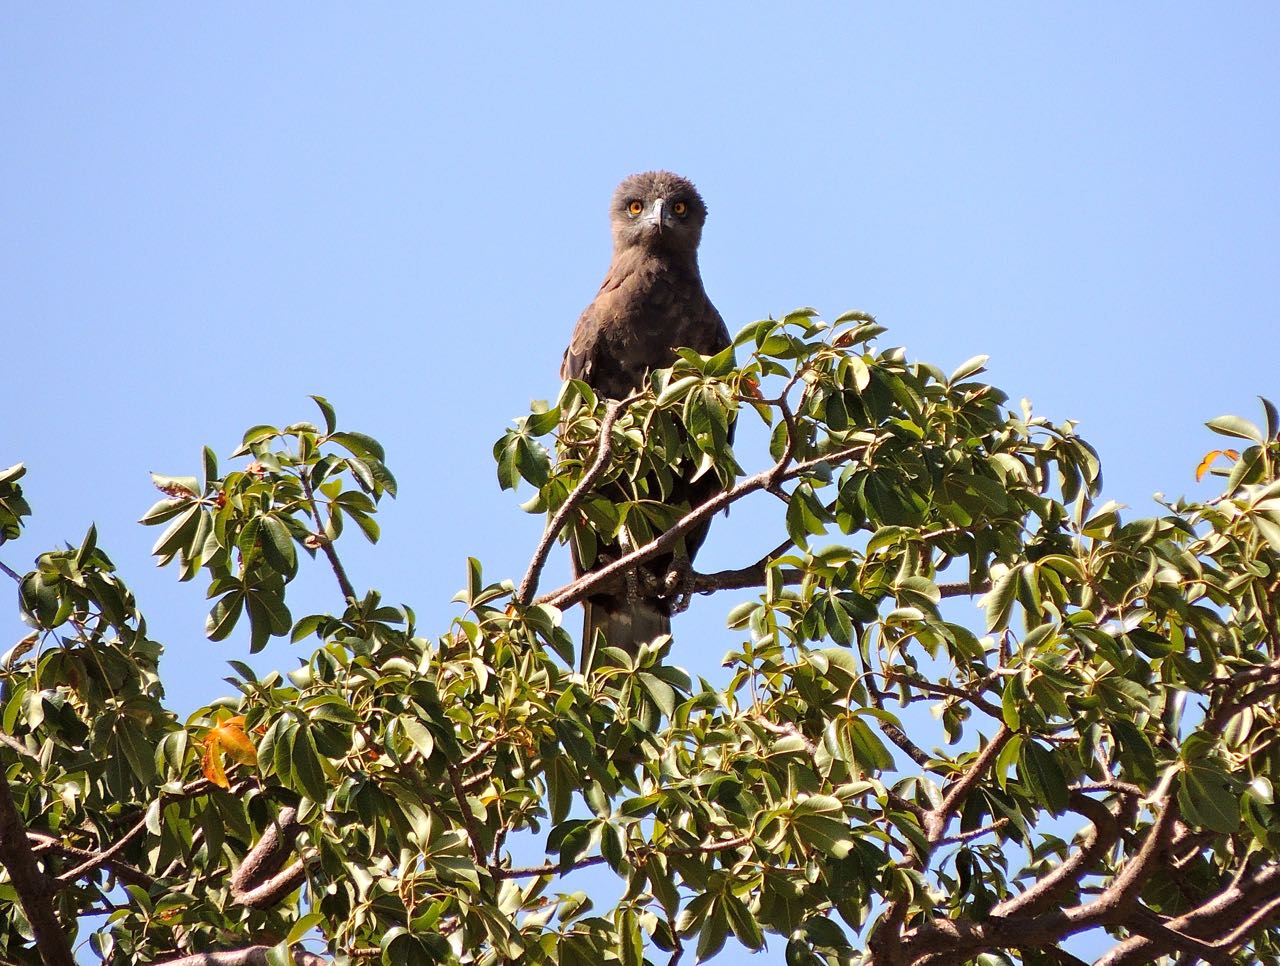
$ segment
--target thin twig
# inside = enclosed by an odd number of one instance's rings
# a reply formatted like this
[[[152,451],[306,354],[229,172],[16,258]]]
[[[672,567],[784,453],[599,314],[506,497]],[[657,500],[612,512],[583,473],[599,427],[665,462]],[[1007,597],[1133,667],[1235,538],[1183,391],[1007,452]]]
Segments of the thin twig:
[[[529,867],[499,868],[492,871],[497,879],[511,879],[560,874],[564,874],[584,868],[600,864],[606,861],[602,854],[578,861],[563,869],[558,864],[546,863],[540,866]]]
[[[998,721],[1003,718],[1002,710],[978,692],[973,692],[939,682],[932,682],[894,672],[890,677],[927,693],[934,697],[941,695],[953,697],[970,703]]]
[[[473,858],[479,866],[487,867],[487,859],[481,847],[481,835],[467,799],[467,794],[462,782],[458,766],[450,762],[446,762],[446,767],[461,815],[462,820],[467,830],[471,846]]]
[[[35,853],[52,852],[67,858],[81,861],[98,858],[99,853],[66,844],[56,837],[42,832],[28,830],[27,835]],[[154,883],[154,878],[133,865],[112,858],[106,864],[120,882],[137,885],[149,890]]]
[[[316,528],[316,540],[327,557],[345,599],[355,603],[358,599],[353,586],[350,581],[331,541],[326,534],[318,503],[307,472],[299,472],[299,477],[306,501],[310,509]]]
[[[536,591],[540,575],[553,543],[576,508],[607,467],[613,451],[612,429],[618,417],[631,403],[641,398],[640,394],[634,394],[621,400],[612,400],[607,403],[598,438],[596,456],[591,466],[548,523],[538,544],[515,599],[518,604],[526,605]]]
[[[7,746],[21,756],[33,761],[40,761],[39,756],[31,751],[24,745],[15,738],[5,733],[0,732],[0,742]]]
[[[970,831],[944,837],[936,844],[941,845],[959,844],[970,841],[990,833],[998,831],[1009,823],[1008,817],[1003,817],[994,822]]]
[[[118,840],[105,850],[95,853],[92,857],[57,877],[56,882],[61,886],[69,885],[85,875],[108,863],[145,829],[146,825],[146,815]]]

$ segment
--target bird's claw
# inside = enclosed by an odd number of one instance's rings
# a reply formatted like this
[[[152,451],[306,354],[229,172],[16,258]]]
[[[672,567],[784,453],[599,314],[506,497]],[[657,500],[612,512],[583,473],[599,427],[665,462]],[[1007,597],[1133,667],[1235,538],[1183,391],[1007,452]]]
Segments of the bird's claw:
[[[692,594],[693,580],[693,572],[691,563],[686,556],[678,556],[672,563],[665,575],[663,583],[664,595],[670,597],[672,614],[681,613],[689,607]]]

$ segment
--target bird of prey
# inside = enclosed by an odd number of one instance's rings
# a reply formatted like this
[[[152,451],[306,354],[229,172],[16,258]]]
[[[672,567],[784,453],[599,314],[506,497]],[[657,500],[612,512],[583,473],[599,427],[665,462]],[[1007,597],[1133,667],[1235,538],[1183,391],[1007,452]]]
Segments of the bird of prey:
[[[616,190],[610,208],[613,243],[612,261],[597,295],[578,320],[561,366],[562,379],[581,379],[606,398],[621,399],[639,387],[648,371],[672,366],[677,347],[687,347],[705,355],[718,353],[730,344],[730,332],[704,290],[696,255],[708,209],[694,185],[687,179],[663,170],[629,176]],[[690,531],[684,538],[684,559],[669,553],[654,558],[645,565],[659,591],[636,591],[636,581],[629,582],[628,590],[594,595],[584,602],[583,669],[589,670],[598,630],[607,644],[635,654],[640,645],[668,632],[675,597],[666,578],[673,566],[686,568],[706,536],[706,524]],[[695,481],[691,467],[669,495],[670,504],[699,505],[721,488],[715,473],[707,473]],[[597,566],[618,558],[626,548],[600,541]],[[574,575],[584,569],[575,552]]]

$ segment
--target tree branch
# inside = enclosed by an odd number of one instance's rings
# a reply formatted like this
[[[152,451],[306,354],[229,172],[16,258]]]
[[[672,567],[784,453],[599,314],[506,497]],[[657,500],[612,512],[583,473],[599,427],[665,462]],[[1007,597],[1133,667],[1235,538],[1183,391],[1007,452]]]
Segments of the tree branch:
[[[68,939],[57,917],[52,901],[53,890],[50,882],[40,868],[31,850],[24,824],[12,796],[7,776],[0,774],[0,861],[7,870],[11,882],[34,935],[37,949],[45,966],[75,966]]]
[[[112,861],[130,842],[146,829],[146,815],[112,845],[98,853],[94,853],[85,861],[60,875],[55,880],[59,887],[64,887],[72,884],[83,876]]]
[[[954,814],[963,804],[965,798],[992,764],[1013,733],[1006,725],[1001,724],[997,732],[960,777],[945,794],[942,803],[926,815],[924,827],[932,844],[936,845],[943,837],[946,826]]]
[[[280,872],[254,888],[238,893],[233,889],[233,898],[236,903],[249,908],[262,909],[273,907],[282,901],[300,885],[305,877],[307,865],[319,856],[319,849],[309,848],[300,857]]]
[[[297,808],[287,807],[280,811],[231,876],[229,883],[234,902],[253,908],[264,908],[276,904],[300,882],[305,871],[305,859],[293,863],[284,873],[280,873],[303,827],[297,820]]]
[[[316,538],[334,573],[344,597],[354,603],[358,598],[332,543],[325,533],[325,527],[308,473],[302,472],[298,474],[306,500],[316,527]]]
[[[27,837],[32,846],[33,853],[52,852],[67,858],[83,862],[87,860],[99,860],[102,854],[66,844],[56,837],[42,832],[27,830]],[[120,882],[138,885],[148,890],[155,883],[153,877],[134,866],[114,858],[108,858],[104,864],[112,871]]]
[[[585,574],[573,582],[540,597],[535,601],[563,609],[577,603],[627,571],[657,555],[674,547],[690,529],[708,520],[726,507],[752,493],[769,488],[779,482],[794,479],[825,463],[840,462],[865,448],[865,444],[858,444],[814,459],[794,464],[784,470],[782,462],[746,478],[730,489],[722,491],[682,516],[673,526],[648,543],[598,569]]]
[[[234,950],[190,954],[179,958],[156,963],[155,966],[268,966],[268,953],[275,947],[263,945],[257,945]],[[330,959],[295,946],[292,953],[295,966],[330,966]]]
[[[0,732],[0,742],[21,756],[33,761],[39,761],[39,756],[30,750],[23,744],[15,738],[5,733]]]
[[[596,456],[591,466],[548,523],[538,544],[515,599],[518,604],[527,605],[537,588],[539,578],[553,543],[576,508],[607,467],[613,451],[612,429],[619,415],[633,402],[640,398],[640,394],[634,394],[621,400],[608,401],[598,436]]]
[[[1087,817],[1093,824],[1081,847],[1050,872],[1022,893],[995,906],[990,914],[1003,917],[1037,914],[1049,907],[1062,891],[1074,883],[1094,866],[1119,838],[1124,828],[1131,824],[1137,812],[1137,799],[1129,797],[1122,798],[1115,812],[1098,802],[1079,792],[1071,792],[1068,806]]]

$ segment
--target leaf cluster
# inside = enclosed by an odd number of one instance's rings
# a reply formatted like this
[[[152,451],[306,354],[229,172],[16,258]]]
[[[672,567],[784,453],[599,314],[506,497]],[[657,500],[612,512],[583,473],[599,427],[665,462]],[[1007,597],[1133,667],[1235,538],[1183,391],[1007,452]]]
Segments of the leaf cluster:
[[[303,961],[300,942],[336,963],[643,963],[709,959],[729,944],[784,950],[787,963],[1043,962],[1070,935],[1093,928],[1115,937],[1109,964],[1200,956],[1279,963],[1280,819],[1273,793],[1280,761],[1280,420],[1267,402],[1263,427],[1229,416],[1208,425],[1246,444],[1206,461],[1224,487],[1212,500],[1166,502],[1154,518],[1132,519],[1101,499],[1099,458],[1069,423],[1053,424],[981,380],[982,356],[948,372],[875,344],[885,330],[861,312],[826,323],[804,310],[751,324],[717,357],[685,352],[626,401],[604,401],[579,381],[517,421],[493,447],[500,485],[533,490],[525,505],[590,562],[603,541],[630,549],[569,585],[534,596],[543,553],[519,589],[469,561],[455,619],[437,635],[420,632],[414,610],[355,587],[337,552],[346,520],[374,541],[379,500],[396,487],[375,439],[339,429],[331,405],[317,398],[325,423],[251,428],[226,474],[207,449],[203,477],[156,477],[165,497],[142,520],[165,527],[154,552],[186,581],[203,576],[214,604],[205,630],[219,641],[247,614],[251,650],[282,633],[316,648],[293,672],[260,676],[235,661],[234,693],[181,722],[163,708],[155,642],[91,530],[80,547],[43,555],[22,582],[22,607],[36,634],[3,662],[3,761],[20,820],[53,887],[48,900],[70,934],[90,912],[108,915],[90,937],[105,962],[163,962],[188,952],[263,946],[275,962]],[[632,654],[608,647],[590,673],[578,673],[563,610],[753,492],[779,501],[770,551],[734,570],[693,576],[700,592],[742,591],[726,618],[736,637],[722,682],[690,677],[679,661],[699,641],[661,639]],[[341,595],[334,611],[293,618],[285,598],[302,561],[298,547],[333,570]],[[0,956],[32,962],[31,930],[13,883],[0,883]],[[723,491],[702,507],[671,502],[677,479],[712,474]],[[733,425],[758,418],[769,434],[766,454],[737,452]],[[26,514],[14,471],[0,480],[0,513]],[[585,868],[617,880],[616,901],[580,885]],[[546,861],[521,865],[531,842]]]

